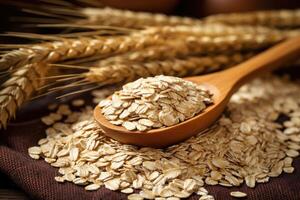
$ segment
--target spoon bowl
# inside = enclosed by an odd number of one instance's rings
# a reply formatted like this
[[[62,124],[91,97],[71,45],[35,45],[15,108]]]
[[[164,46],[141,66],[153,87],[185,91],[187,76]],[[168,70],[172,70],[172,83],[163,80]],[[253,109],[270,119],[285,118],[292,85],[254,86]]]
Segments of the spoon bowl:
[[[220,91],[213,85],[207,84],[203,84],[203,88],[207,89],[213,94],[213,98],[214,104],[209,106],[202,112],[192,118],[178,124],[169,127],[154,129],[147,131],[130,131],[121,126],[117,126],[110,123],[101,112],[101,108],[98,106],[95,107],[94,112],[94,117],[100,125],[104,132],[104,134],[110,137],[123,143],[136,145],[141,146],[148,146],[157,148],[161,148],[177,143],[186,139],[198,133],[206,128],[214,122],[215,122],[224,109],[221,105],[227,105],[219,103],[220,101],[224,101],[220,95]]]
[[[287,62],[299,57],[300,53],[300,36],[281,43],[250,59],[243,63],[229,69],[207,75],[201,76],[188,77],[183,79],[193,82],[202,86],[213,94],[213,104],[209,106],[203,111],[194,117],[173,126],[162,128],[154,129],[142,132],[140,131],[130,131],[121,126],[117,126],[110,123],[101,112],[101,108],[97,105],[94,110],[94,117],[104,132],[104,134],[123,143],[141,146],[146,146],[158,148],[162,148],[170,145],[175,144],[201,132],[211,125],[220,117],[233,93],[237,90],[245,83],[258,75],[272,70]]]

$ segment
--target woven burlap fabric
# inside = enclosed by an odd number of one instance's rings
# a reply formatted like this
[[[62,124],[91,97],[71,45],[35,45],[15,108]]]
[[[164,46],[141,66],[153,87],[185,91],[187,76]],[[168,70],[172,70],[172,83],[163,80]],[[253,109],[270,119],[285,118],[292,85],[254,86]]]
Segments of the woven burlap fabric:
[[[6,131],[0,131],[0,172],[5,174],[29,196],[33,199],[54,200],[67,200],[96,199],[111,200],[126,199],[126,195],[103,188],[93,192],[85,191],[83,187],[77,186],[71,183],[58,183],[54,180],[54,176],[58,174],[57,169],[51,166],[43,160],[34,160],[29,157],[27,153],[27,148],[36,145],[38,140],[46,136],[44,132],[46,127],[40,121],[38,117],[47,112],[45,108],[37,104],[32,107],[41,107],[41,109],[34,108],[34,112],[29,110],[18,115],[18,118],[22,123],[11,124]],[[219,186],[208,186],[206,187],[213,196],[218,200],[235,199],[229,196],[230,191],[234,191],[238,190],[248,193],[247,199],[252,200],[256,199],[263,200],[300,200],[300,159],[296,158],[293,164],[296,170],[293,174],[283,174],[277,178],[271,178],[269,183],[263,184],[259,184],[253,189],[248,188],[244,185],[238,188],[227,188]],[[190,199],[197,200],[200,198],[194,195]],[[295,73],[300,75],[299,71]]]

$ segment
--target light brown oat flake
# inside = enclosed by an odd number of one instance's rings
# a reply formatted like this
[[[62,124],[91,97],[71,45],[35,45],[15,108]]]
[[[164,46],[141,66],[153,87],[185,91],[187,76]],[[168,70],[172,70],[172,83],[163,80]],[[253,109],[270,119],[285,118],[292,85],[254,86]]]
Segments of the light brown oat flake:
[[[135,191],[131,188],[127,188],[120,191],[123,193],[128,194],[134,193],[133,192]]]
[[[139,192],[141,193],[138,194],[141,194],[139,195],[146,199],[154,199],[155,198],[155,194],[151,191],[149,190],[145,190],[145,189]]]
[[[184,182],[184,184],[183,189],[189,192],[192,192],[196,189],[197,185],[196,181],[193,179],[186,179]]]
[[[41,148],[36,146],[35,147],[31,147],[28,149],[28,153],[34,155],[38,155],[42,153]]]
[[[232,191],[234,192],[230,192],[230,195],[237,198],[242,198],[247,196],[247,194],[243,192],[237,191]]]
[[[230,163],[226,160],[220,157],[216,157],[212,159],[212,161],[213,165],[217,167],[222,169],[227,167],[229,164]]]
[[[128,195],[127,199],[128,197],[128,200],[143,200],[144,199],[141,195],[137,194],[132,194]]]
[[[256,183],[255,176],[253,175],[249,175],[251,176],[246,176],[245,179],[246,185],[251,188],[254,188],[255,186],[255,181]]]
[[[201,200],[214,200],[214,197],[211,195],[205,195],[203,196],[202,196],[198,199]]]
[[[284,170],[283,171],[286,173],[293,173],[294,171],[294,167],[286,167],[282,169]]]
[[[114,191],[119,189],[120,183],[120,179],[118,178],[114,178],[116,179],[107,180],[109,181],[104,182],[105,187],[110,190],[113,190]]]
[[[299,152],[295,150],[291,149],[290,149],[286,151],[287,156],[291,157],[295,157],[299,156]]]
[[[60,176],[56,176],[55,179],[57,182],[61,182],[61,183],[65,181],[65,179],[64,178]]]
[[[75,147],[71,149],[69,155],[71,161],[76,161],[79,155],[79,149]]]
[[[85,190],[90,190],[88,191],[96,190],[100,188],[100,185],[98,184],[89,184],[91,185],[87,185],[85,188]]]

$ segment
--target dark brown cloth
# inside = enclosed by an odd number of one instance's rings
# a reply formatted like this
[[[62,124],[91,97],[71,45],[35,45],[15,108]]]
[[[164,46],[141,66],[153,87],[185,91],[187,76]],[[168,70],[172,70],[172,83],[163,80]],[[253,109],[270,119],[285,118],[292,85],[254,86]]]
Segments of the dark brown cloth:
[[[42,110],[28,110],[25,112],[19,113],[18,118],[21,122],[10,125],[6,131],[0,131],[0,172],[5,174],[26,193],[30,197],[34,199],[53,200],[67,200],[96,199],[111,200],[126,199],[126,195],[103,188],[96,191],[85,191],[83,187],[70,183],[58,183],[54,180],[54,176],[58,174],[57,169],[51,166],[43,160],[34,160],[28,156],[27,151],[28,147],[36,145],[39,139],[45,137],[44,131],[46,127],[40,122],[39,117],[46,111],[45,107],[35,103],[32,107],[40,107]],[[213,195],[216,200],[221,200],[234,199],[228,194],[232,191],[242,191],[247,193],[247,199],[256,200],[300,200],[300,159],[296,158],[293,164],[296,170],[293,174],[283,174],[279,177],[270,179],[270,182],[263,184],[259,184],[253,189],[247,188],[244,183],[242,187],[227,188],[219,186],[207,186],[209,193]],[[198,196],[194,195],[189,199],[198,200]],[[299,71],[293,73],[296,74],[300,75]]]

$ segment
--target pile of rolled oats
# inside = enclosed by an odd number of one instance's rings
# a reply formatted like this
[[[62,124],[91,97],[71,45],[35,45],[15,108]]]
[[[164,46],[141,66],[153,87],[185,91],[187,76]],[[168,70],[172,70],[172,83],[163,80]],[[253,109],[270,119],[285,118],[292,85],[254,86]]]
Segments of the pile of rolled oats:
[[[102,109],[103,114],[113,125],[121,125],[129,130],[134,130],[145,131],[154,128],[158,128],[171,126],[177,124],[195,116],[197,114],[205,109],[208,105],[212,103],[211,94],[196,84],[177,77],[159,75],[154,77],[142,78],[123,86],[122,90],[118,91],[113,94],[111,99],[102,100],[99,105]]]
[[[278,177],[282,172],[291,173],[295,170],[292,165],[293,159],[299,155],[300,145],[300,86],[281,78],[271,76],[264,79],[258,79],[240,89],[232,98],[224,114],[215,125],[208,129],[205,133],[197,135],[183,142],[164,149],[140,148],[135,146],[122,144],[105,136],[93,120],[92,107],[86,107],[79,111],[74,112],[66,105],[59,106],[56,113],[52,113],[48,117],[53,118],[46,131],[46,137],[38,142],[38,146],[29,148],[29,155],[35,159],[42,158],[52,166],[57,167],[60,175],[54,178],[59,182],[67,181],[84,186],[86,190],[96,190],[101,187],[105,187],[111,190],[116,190],[129,195],[127,199],[136,200],[145,199],[172,200],[189,197],[192,193],[200,195],[200,200],[211,200],[215,198],[202,186],[207,185],[221,185],[225,187],[231,187],[245,184],[253,189],[258,183],[267,183],[271,177]],[[246,193],[236,190],[227,195],[235,197],[246,197]],[[281,124],[276,122],[281,115],[287,115],[286,120]],[[94,91],[98,98],[103,98],[102,93]],[[56,115],[62,116],[61,120]]]

